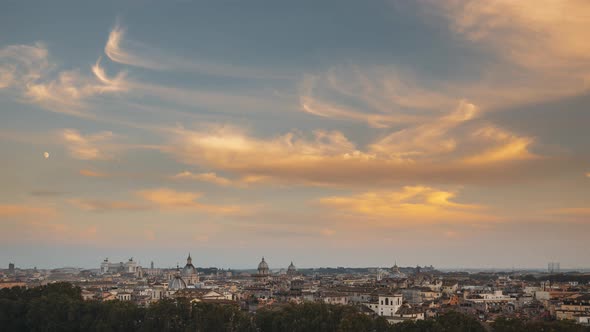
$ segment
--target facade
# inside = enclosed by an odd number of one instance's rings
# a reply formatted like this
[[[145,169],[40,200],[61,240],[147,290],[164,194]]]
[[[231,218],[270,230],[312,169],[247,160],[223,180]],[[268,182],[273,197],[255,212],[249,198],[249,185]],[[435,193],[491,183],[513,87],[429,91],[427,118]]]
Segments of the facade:
[[[100,265],[100,274],[113,273],[137,273],[138,271],[139,265],[131,258],[126,262],[113,263],[109,262],[107,257]]]
[[[385,292],[378,294],[376,302],[363,303],[376,314],[380,316],[389,317],[393,317],[398,311],[402,306],[403,302],[403,298],[401,294],[397,294]]]
[[[557,319],[562,320],[566,319],[569,320],[579,320],[578,318],[580,317],[582,321],[587,321],[590,314],[590,294],[585,294],[580,296],[575,297],[571,297],[563,300],[563,302],[558,305],[555,310],[555,314]]]
[[[174,276],[170,281],[168,285],[168,290],[171,291],[176,291],[187,288],[186,282],[182,279],[180,270],[178,267],[177,270]]]
[[[196,268],[192,263],[192,259],[190,253],[189,253],[186,264],[182,270],[181,274],[182,278],[189,286],[197,284],[199,281],[199,276]]]
[[[258,266],[258,276],[269,276],[270,272],[269,271],[269,267],[264,258],[263,256],[262,259]]]
[[[287,275],[292,276],[298,275],[297,274],[297,270],[293,263],[294,262],[291,262],[287,269]]]
[[[379,295],[378,301],[379,305],[377,314],[381,316],[394,316],[402,305],[402,294],[385,294],[383,295]]]

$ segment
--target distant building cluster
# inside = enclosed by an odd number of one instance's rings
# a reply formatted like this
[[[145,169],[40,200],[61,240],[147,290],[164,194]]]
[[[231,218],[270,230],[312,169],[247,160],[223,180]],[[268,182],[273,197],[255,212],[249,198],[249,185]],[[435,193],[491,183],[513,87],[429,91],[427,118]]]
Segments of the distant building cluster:
[[[110,262],[108,258],[102,261],[98,269],[65,268],[48,270],[20,269],[10,262],[8,269],[0,270],[0,288],[17,286],[32,287],[58,281],[68,281],[82,288],[82,297],[87,300],[112,301],[132,301],[144,307],[165,298],[185,298],[193,302],[201,302],[230,304],[251,312],[264,308],[284,305],[290,303],[317,302],[339,305],[354,305],[364,314],[382,316],[392,324],[410,320],[424,320],[452,310],[472,315],[483,321],[491,322],[500,317],[512,317],[531,320],[562,319],[572,320],[580,324],[590,325],[590,274],[578,273],[569,274],[560,272],[558,263],[549,263],[547,272],[538,271],[488,272],[440,272],[432,266],[400,267],[396,263],[390,268],[330,268],[298,269],[292,261],[286,268],[272,269],[263,256],[254,270],[228,270],[195,266],[189,252],[185,265],[172,268],[157,268],[152,261],[146,269],[132,258],[124,262]]]

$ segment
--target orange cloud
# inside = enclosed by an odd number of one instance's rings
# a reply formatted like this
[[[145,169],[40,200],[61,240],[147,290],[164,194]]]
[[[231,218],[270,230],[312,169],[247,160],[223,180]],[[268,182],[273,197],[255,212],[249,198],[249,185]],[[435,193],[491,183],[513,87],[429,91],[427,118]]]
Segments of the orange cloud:
[[[143,204],[139,204],[130,202],[122,201],[103,200],[95,199],[70,199],[69,203],[83,210],[92,211],[100,211],[123,210],[136,211],[148,209],[149,207]]]
[[[106,131],[91,135],[84,135],[74,129],[63,129],[60,134],[62,140],[65,144],[71,156],[77,159],[87,160],[104,159],[110,159],[111,155],[106,151],[113,147],[107,144],[114,138],[114,133]]]
[[[45,45],[39,43],[32,45],[10,45],[0,50],[0,88],[12,87],[20,93],[19,100],[25,100],[37,104],[50,111],[88,118],[95,117],[87,111],[86,99],[105,93],[119,92],[128,90],[128,85],[125,79],[125,73],[121,72],[113,77],[109,77],[101,66],[99,60],[92,68],[93,77],[82,75],[79,70],[69,70],[55,71],[56,64],[52,63],[49,58],[49,53]]]
[[[457,203],[451,200],[456,196],[453,192],[442,191],[430,187],[418,186],[411,187],[407,186],[400,191],[394,192],[387,191],[373,192],[367,192],[350,196],[333,196],[320,199],[320,204],[337,212],[351,213],[355,215],[368,217],[385,222],[394,222],[398,223],[413,222],[468,222],[491,221],[496,219],[480,211],[484,208],[479,205]]]
[[[239,206],[202,204],[196,200],[202,197],[202,193],[186,192],[181,192],[166,188],[156,188],[158,189],[145,190],[137,192],[138,196],[162,209],[168,210],[187,209],[215,214],[236,214],[245,212],[247,210]]]
[[[0,216],[5,217],[35,217],[50,218],[56,216],[57,212],[54,208],[48,207],[32,207],[28,205],[15,204],[11,205],[0,205]]]
[[[528,150],[535,140],[521,136],[493,126],[476,121],[479,108],[466,101],[461,101],[455,110],[445,115],[395,131],[368,144],[364,149],[358,147],[339,131],[315,131],[311,139],[295,131],[272,138],[258,138],[250,136],[240,128],[229,126],[212,126],[199,130],[189,130],[182,128],[169,129],[173,140],[162,151],[172,154],[181,162],[232,174],[242,182],[248,179],[261,179],[266,182],[270,181],[324,185],[333,185],[414,182],[428,183],[435,182],[455,182],[459,179],[466,182],[489,181],[498,176],[508,177],[511,172],[519,173],[538,157]],[[178,177],[194,177],[193,173],[181,173]],[[209,181],[214,181],[213,174],[208,174]],[[203,180],[206,175],[197,175]]]
[[[438,6],[442,7],[451,20],[453,29],[457,32],[476,42],[481,42],[490,45],[507,57],[523,66],[550,69],[590,68],[587,62],[590,58],[590,47],[586,42],[586,32],[590,27],[590,23],[587,18],[590,13],[590,4],[584,1],[576,0],[525,0],[515,3],[509,0],[452,0],[454,1],[436,2]]]
[[[464,95],[480,103],[490,105],[513,104],[521,102],[535,102],[580,94],[588,90],[590,79],[590,47],[586,41],[586,33],[590,28],[590,3],[578,0],[524,0],[516,2],[508,0],[454,0],[450,1],[420,0],[430,8],[438,8],[448,18],[451,30],[477,45],[486,51],[500,58],[503,64],[489,68],[481,79],[470,86],[456,86]]]
[[[419,87],[414,76],[408,73],[385,67],[379,67],[372,70],[354,66],[350,67],[336,67],[321,75],[306,75],[300,86],[300,106],[303,111],[318,116],[337,119],[364,122],[375,128],[386,128],[398,124],[416,123],[428,118],[424,116],[416,116],[417,112],[408,112],[408,109],[413,109],[437,111],[441,108],[448,108],[456,104],[457,98]],[[351,97],[364,106],[358,109],[342,105]],[[341,102],[334,95],[341,97]]]
[[[563,208],[548,210],[547,213],[552,215],[556,215],[574,217],[590,217],[590,208],[582,207],[584,208]]]
[[[200,173],[196,174],[188,171],[184,171],[173,176],[174,179],[184,179],[200,181],[207,182],[215,184],[222,186],[227,186],[232,184],[232,180],[219,176],[215,172],[204,173]]]
[[[79,171],[79,173],[80,175],[88,177],[106,177],[107,175],[108,174],[93,171],[91,170],[83,169]]]
[[[482,138],[496,143],[494,146],[474,155],[468,157],[464,159],[465,162],[471,164],[486,164],[496,162],[509,161],[528,160],[538,158],[540,158],[528,150],[534,141],[532,138],[518,136],[495,127],[488,126],[474,133],[474,138]]]

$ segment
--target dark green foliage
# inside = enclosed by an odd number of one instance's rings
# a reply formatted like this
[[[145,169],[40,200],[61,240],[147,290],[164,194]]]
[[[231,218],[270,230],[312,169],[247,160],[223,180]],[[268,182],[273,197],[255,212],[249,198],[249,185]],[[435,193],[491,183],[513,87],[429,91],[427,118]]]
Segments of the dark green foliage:
[[[237,306],[202,303],[191,303],[186,300],[165,299],[153,304],[147,308],[140,307],[130,302],[113,301],[103,302],[82,300],[80,289],[67,283],[58,283],[30,289],[21,288],[0,289],[0,331],[70,331],[125,332],[129,331],[150,332],[154,331],[237,332],[321,332],[395,332],[399,331],[420,332],[466,331],[473,332],[486,331],[484,327],[476,318],[455,312],[449,312],[433,319],[389,325],[383,317],[370,316],[360,313],[358,309],[352,306],[331,305],[319,303],[290,304],[270,309],[263,309],[252,315],[239,310]],[[523,331],[542,331],[549,332],[558,331],[575,332],[590,331],[590,329],[567,321],[552,321],[526,322],[514,319],[498,319],[487,331],[510,332]]]
[[[577,324],[571,321],[567,321],[563,320],[559,321],[538,321],[526,322],[516,319],[512,319],[500,318],[492,324],[494,331],[501,332],[534,332],[538,331],[547,332],[586,332],[590,331],[590,327],[586,327]]]
[[[452,332],[456,331],[475,332],[482,332],[486,331],[483,325],[478,320],[473,317],[463,314],[457,312],[451,311],[440,316],[435,319],[431,319],[413,322],[409,321],[397,324],[391,327],[390,331],[395,332],[401,331],[418,332]]]
[[[262,331],[268,332],[291,331],[308,331],[312,332],[317,331],[339,331],[341,327],[346,331],[353,331],[349,328],[357,327],[357,331],[368,331],[372,330],[373,320],[369,317],[357,319],[362,316],[354,307],[348,306],[329,305],[321,303],[305,303],[300,305],[290,304],[279,309],[258,311],[255,318],[256,326]],[[352,322],[356,317],[357,321]]]
[[[252,332],[256,331],[250,316],[234,306],[199,303],[194,304],[184,300],[162,300],[146,308],[139,307],[131,302],[113,301],[103,302],[82,300],[80,289],[68,283],[58,283],[30,289],[21,288],[0,289],[0,331],[82,331],[119,332],[138,331],[203,331]]]

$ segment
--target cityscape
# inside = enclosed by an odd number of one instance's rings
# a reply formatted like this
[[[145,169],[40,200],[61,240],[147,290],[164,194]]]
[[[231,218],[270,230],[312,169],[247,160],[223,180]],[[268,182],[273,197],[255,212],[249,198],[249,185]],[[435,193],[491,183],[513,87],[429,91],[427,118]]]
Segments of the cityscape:
[[[590,0],[94,0],[2,0],[0,10],[0,331],[191,332],[525,332],[590,331]]]
[[[531,321],[562,320],[573,321],[581,326],[590,325],[590,271],[560,271],[560,262],[549,262],[546,270],[448,271],[439,271],[433,266],[402,267],[395,263],[390,267],[349,268],[344,267],[308,268],[300,269],[292,262],[281,267],[272,266],[263,256],[254,270],[223,269],[212,267],[199,267],[197,262],[189,252],[185,264],[170,268],[158,268],[153,262],[144,267],[132,258],[118,262],[106,258],[93,269],[61,268],[47,270],[19,268],[10,262],[8,269],[0,270],[0,289],[16,287],[34,288],[65,281],[79,287],[83,301],[127,301],[143,308],[166,299],[231,306],[254,315],[258,311],[305,303],[319,303],[331,305],[352,306],[364,315],[381,317],[390,324],[427,320],[451,312],[459,312],[485,323],[492,323],[498,319],[514,318]]]

